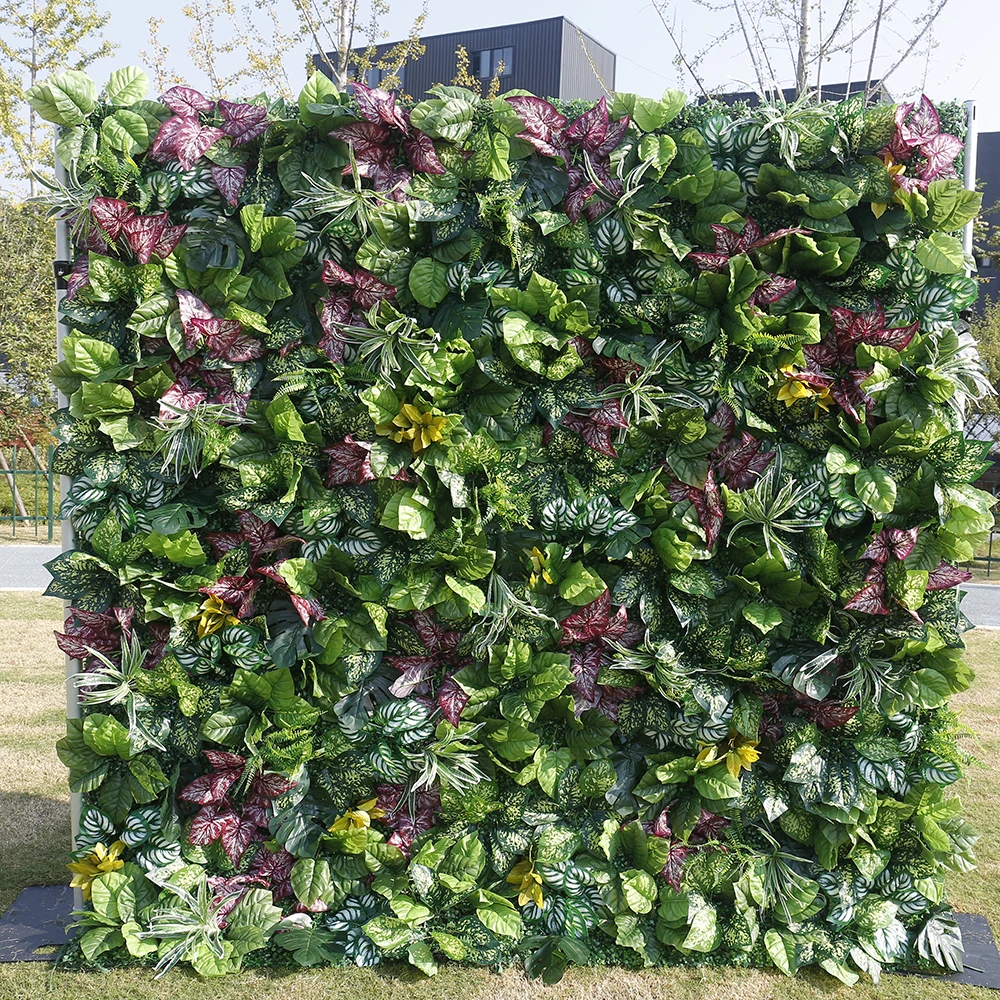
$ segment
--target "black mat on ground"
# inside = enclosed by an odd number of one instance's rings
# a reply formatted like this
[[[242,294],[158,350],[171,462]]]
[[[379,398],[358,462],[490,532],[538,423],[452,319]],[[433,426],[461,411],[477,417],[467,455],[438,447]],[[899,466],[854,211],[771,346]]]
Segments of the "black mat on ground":
[[[47,961],[54,959],[55,952],[49,949],[61,947],[68,939],[67,925],[71,922],[71,912],[73,908],[73,893],[68,885],[30,886],[22,891],[7,911],[0,916],[0,962]]]
[[[986,917],[976,914],[955,913],[955,918],[961,930],[964,948],[964,972],[932,978],[958,983],[1000,990],[1000,953]]]

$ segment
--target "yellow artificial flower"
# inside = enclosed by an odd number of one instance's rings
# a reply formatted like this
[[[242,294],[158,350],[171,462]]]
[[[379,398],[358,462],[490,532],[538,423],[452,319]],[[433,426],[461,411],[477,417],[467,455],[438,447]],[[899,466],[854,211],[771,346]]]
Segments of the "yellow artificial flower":
[[[102,843],[96,844],[84,859],[67,864],[68,869],[74,873],[70,884],[72,888],[81,888],[84,900],[90,900],[94,880],[100,875],[123,868],[124,863],[120,857],[127,845],[120,839],[107,847]]]
[[[738,778],[742,770],[750,771],[753,765],[761,756],[757,748],[759,741],[748,739],[738,733],[733,733],[727,740],[719,744],[704,747],[697,756],[697,760],[700,765],[707,767],[719,762],[724,762],[729,773],[734,778]]]
[[[518,887],[518,906],[525,906],[530,900],[540,909],[544,909],[544,904],[541,875],[535,870],[534,861],[529,858],[515,865],[506,879],[507,882]]]
[[[536,584],[539,577],[545,582],[552,585],[554,581],[547,567],[547,555],[536,546],[529,550],[527,549],[522,550],[529,559],[532,566],[532,571],[529,579],[529,583],[532,587]]]
[[[890,153],[886,153],[883,159],[887,169],[893,188],[898,190],[899,184],[894,182],[897,177],[905,172],[905,164],[896,163]],[[882,202],[873,202],[871,206],[874,214],[876,218],[880,218],[888,208],[888,203]]]
[[[415,455],[419,454],[432,444],[443,440],[447,417],[436,415],[431,411],[423,412],[413,403],[403,403],[399,411],[390,424],[377,426],[378,433],[386,435],[392,440],[398,443],[409,441]]]
[[[785,376],[785,381],[779,388],[777,392],[777,399],[784,402],[787,408],[802,400],[810,400],[815,403],[817,417],[820,409],[829,412],[834,402],[829,386],[820,389],[809,385],[797,378],[795,367],[790,365],[781,368],[780,372]]]
[[[330,832],[365,829],[370,827],[372,820],[386,817],[386,812],[377,806],[377,798],[373,798],[359,803],[357,807],[348,811],[337,818],[329,828]]]
[[[230,608],[218,596],[210,595],[203,604],[201,610],[201,615],[198,627],[198,637],[201,638],[219,631],[229,624],[238,624],[239,620]]]

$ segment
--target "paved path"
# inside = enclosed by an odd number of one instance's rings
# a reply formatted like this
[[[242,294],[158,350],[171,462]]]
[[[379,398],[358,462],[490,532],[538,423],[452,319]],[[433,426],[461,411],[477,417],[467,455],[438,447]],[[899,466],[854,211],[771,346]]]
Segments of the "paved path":
[[[963,586],[967,593],[961,605],[963,611],[976,626],[1000,627],[1000,584],[974,584],[970,583]]]
[[[26,589],[45,590],[50,580],[48,572],[43,568],[43,564],[54,558],[61,550],[59,546],[28,545],[1,545],[0,550],[0,589]]]
[[[28,546],[2,545],[0,549],[0,589],[32,589],[43,590],[47,585],[50,577],[42,565],[56,556],[61,551],[58,546],[32,545]],[[1000,627],[1000,584],[967,584],[964,589],[968,591],[962,605],[963,612],[978,626]]]

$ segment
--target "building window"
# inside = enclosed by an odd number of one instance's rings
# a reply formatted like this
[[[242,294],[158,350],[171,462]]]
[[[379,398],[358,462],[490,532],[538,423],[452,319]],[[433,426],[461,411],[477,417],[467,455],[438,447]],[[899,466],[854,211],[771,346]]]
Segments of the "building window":
[[[491,79],[496,76],[507,77],[512,76],[513,56],[513,47],[507,47],[482,50],[474,52],[472,58],[473,72],[479,79]]]
[[[393,81],[393,89],[396,90],[402,89],[405,84],[405,65],[396,69],[382,69],[378,67],[372,67],[367,70],[364,75],[364,83],[371,88],[379,88],[387,78],[393,77],[398,80],[398,84]]]

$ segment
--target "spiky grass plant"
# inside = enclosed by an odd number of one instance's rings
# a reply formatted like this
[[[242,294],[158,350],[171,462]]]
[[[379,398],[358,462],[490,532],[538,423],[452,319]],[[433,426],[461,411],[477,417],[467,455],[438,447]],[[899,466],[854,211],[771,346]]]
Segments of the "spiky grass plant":
[[[171,415],[153,420],[155,447],[154,453],[162,458],[162,472],[171,474],[175,482],[180,483],[186,474],[197,478],[207,462],[205,457],[206,445],[217,436],[224,425],[244,425],[250,422],[225,404],[204,402],[198,403],[188,409],[183,409],[161,401],[161,408],[169,410]]]

